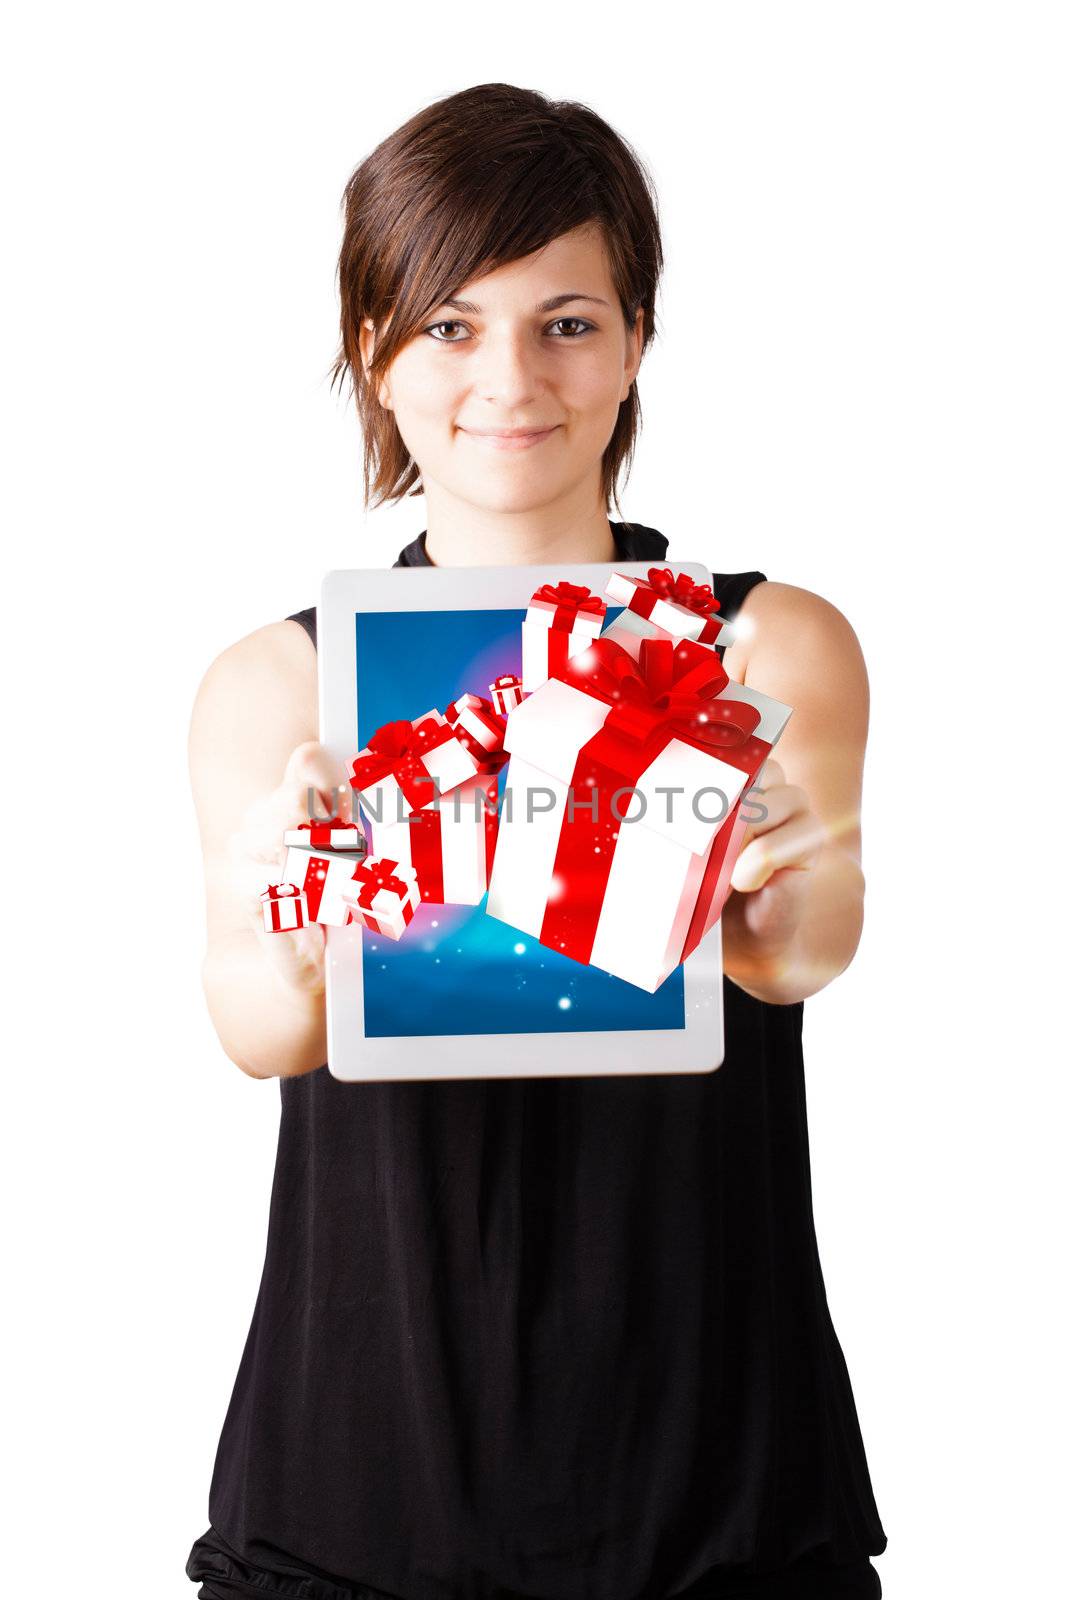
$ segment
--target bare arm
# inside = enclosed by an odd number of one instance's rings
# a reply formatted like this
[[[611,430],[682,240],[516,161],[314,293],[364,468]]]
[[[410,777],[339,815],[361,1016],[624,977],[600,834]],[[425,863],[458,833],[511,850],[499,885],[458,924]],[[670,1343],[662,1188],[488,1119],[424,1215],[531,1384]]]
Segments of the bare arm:
[[[192,713],[188,749],[191,785],[200,829],[206,888],[207,942],[202,974],[209,1012],[225,1052],[246,1074],[257,1078],[299,1075],[325,1063],[324,929],[317,924],[289,933],[265,932],[259,896],[268,881],[278,878],[284,858],[283,831],[308,818],[307,787],[315,788],[324,812],[337,786],[349,797],[340,814],[350,817],[350,795],[344,773],[317,741],[317,679],[314,647],[298,624],[287,621],[267,625],[227,649],[211,664],[200,685]]]
[[[869,684],[859,641],[844,615],[827,601],[809,591],[786,584],[762,583],[751,591],[742,610],[750,629],[744,681],[795,708],[752,799],[767,807],[768,817],[749,826],[723,914],[724,969],[733,981],[757,997],[779,1005],[805,999],[825,986],[851,963],[862,932],[865,883],[861,865],[861,791],[869,718]]]

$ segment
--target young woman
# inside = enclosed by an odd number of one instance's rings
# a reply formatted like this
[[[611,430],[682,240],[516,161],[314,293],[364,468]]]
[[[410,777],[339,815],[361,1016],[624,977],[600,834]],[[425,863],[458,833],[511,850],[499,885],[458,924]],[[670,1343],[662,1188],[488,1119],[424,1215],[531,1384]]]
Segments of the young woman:
[[[664,1600],[668,1597],[880,1596],[871,1557],[885,1548],[844,1359],[829,1315],[813,1225],[801,1039],[803,1002],[849,965],[861,934],[860,797],[869,699],[862,651],[845,616],[819,595],[748,572],[713,576],[724,614],[739,618],[739,640],[722,654],[727,671],[796,708],[767,771],[724,913],[726,1061],[713,1074],[341,1084],[324,1067],[323,929],[264,935],[257,895],[280,860],[281,832],[306,817],[309,786],[326,801],[345,777],[318,743],[314,610],[267,625],[223,652],[206,673],[193,712],[189,752],[207,879],[206,997],[225,1052],[251,1077],[280,1079],[281,1125],[262,1282],[214,1466],[207,1529],[186,1565],[202,1597],[269,1596],[309,1600]],[[363,429],[366,503],[424,493],[427,525],[396,565],[665,561],[666,536],[607,516],[637,432],[637,370],[652,336],[661,252],[653,185],[628,144],[587,108],[494,83],[434,103],[379,146],[349,180],[340,271],[342,346],[335,371],[350,375]],[[690,556],[704,535],[682,527],[675,545]]]

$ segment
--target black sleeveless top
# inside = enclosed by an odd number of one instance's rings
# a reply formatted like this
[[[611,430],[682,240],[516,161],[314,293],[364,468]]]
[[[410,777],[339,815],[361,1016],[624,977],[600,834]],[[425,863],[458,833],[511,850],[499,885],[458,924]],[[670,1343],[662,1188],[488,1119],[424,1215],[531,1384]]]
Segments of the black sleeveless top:
[[[342,1084],[325,1068],[280,1081],[280,1129],[262,1280],[214,1464],[207,1531],[194,1545],[185,1569],[205,1597],[311,1600],[757,1600],[875,1600],[883,1591],[869,1558],[885,1549],[845,1361],[829,1315],[813,1223],[801,1036],[803,1006],[764,1003],[724,980],[726,1059],[710,1074]],[[667,539],[638,524],[612,524],[621,559],[663,561]],[[764,574],[750,571],[712,579],[727,618]],[[423,533],[395,565],[429,565]],[[315,641],[315,609],[293,614]]]

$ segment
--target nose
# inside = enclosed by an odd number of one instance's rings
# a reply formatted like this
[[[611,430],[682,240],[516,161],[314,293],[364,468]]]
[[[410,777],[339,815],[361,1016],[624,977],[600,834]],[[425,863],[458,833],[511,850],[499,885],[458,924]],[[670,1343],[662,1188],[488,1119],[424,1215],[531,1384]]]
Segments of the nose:
[[[542,364],[543,354],[527,333],[520,329],[499,328],[484,336],[477,356],[474,384],[479,398],[503,408],[518,409],[540,393],[544,382]]]

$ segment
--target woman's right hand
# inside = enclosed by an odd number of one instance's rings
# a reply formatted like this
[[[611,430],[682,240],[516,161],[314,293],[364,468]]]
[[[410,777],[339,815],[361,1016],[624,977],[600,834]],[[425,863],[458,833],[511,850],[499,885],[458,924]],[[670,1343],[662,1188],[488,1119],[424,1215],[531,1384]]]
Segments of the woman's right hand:
[[[228,861],[234,889],[250,925],[255,929],[268,965],[284,986],[306,996],[324,992],[325,927],[315,922],[296,930],[273,932],[264,928],[261,895],[269,883],[282,881],[285,856],[284,832],[310,820],[309,804],[318,818],[336,815],[340,821],[351,821],[353,793],[343,768],[321,743],[310,741],[299,744],[290,755],[279,787],[254,800],[247,808],[229,842]]]

